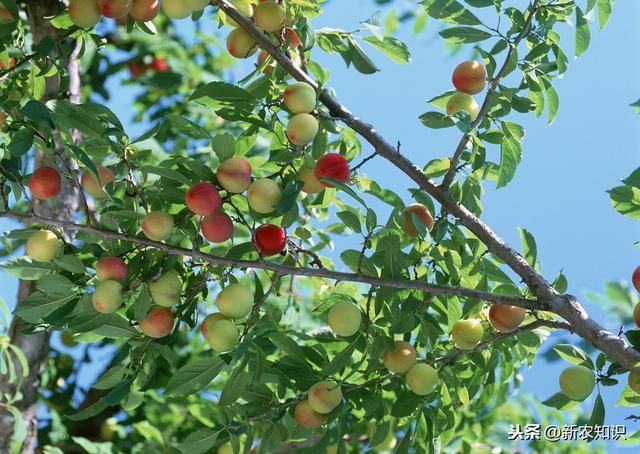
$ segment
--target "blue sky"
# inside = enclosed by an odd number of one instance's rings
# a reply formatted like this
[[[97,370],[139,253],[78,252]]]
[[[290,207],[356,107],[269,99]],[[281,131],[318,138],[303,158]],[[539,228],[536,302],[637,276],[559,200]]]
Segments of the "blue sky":
[[[522,226],[535,235],[543,272],[549,281],[562,269],[569,280],[570,292],[583,298],[585,291],[601,292],[604,284],[612,280],[628,280],[640,257],[634,243],[640,236],[637,222],[620,215],[612,209],[606,191],[639,165],[640,119],[629,104],[640,97],[640,66],[636,57],[640,54],[640,33],[637,27],[640,3],[618,1],[608,26],[601,32],[592,32],[591,48],[579,59],[571,61],[568,72],[555,84],[560,96],[560,111],[554,123],[547,127],[546,115],[540,118],[515,114],[513,120],[526,126],[523,161],[513,182],[505,188],[496,191],[490,182],[485,187],[483,220],[511,244],[519,248],[520,240],[517,228]],[[398,34],[409,46],[413,57],[409,65],[396,65],[374,50],[369,51],[381,72],[366,77],[347,67],[337,54],[327,55],[316,49],[314,57],[331,70],[330,85],[335,89],[340,100],[359,116],[372,123],[390,142],[401,141],[403,153],[419,165],[451,153],[460,138],[457,130],[430,130],[421,125],[417,116],[432,108],[424,101],[449,89],[451,70],[471,52],[465,48],[459,55],[450,56],[436,35],[439,25],[430,20],[426,32],[417,37],[401,27]],[[324,14],[313,21],[315,28],[333,27],[352,30],[377,10],[372,0],[350,0],[327,3]],[[540,358],[530,370],[524,371],[524,390],[544,399],[558,390],[556,378],[566,363],[561,361],[548,365]],[[409,180],[379,157],[365,165],[365,172],[380,184],[394,189],[408,201]],[[633,409],[613,407],[622,388],[606,388],[604,395],[608,424],[622,424]],[[15,278],[3,273],[0,277],[0,296],[13,307],[17,285]],[[587,310],[607,328],[616,332],[620,323],[594,304],[587,304]],[[126,96],[116,96],[112,107],[125,123],[131,118]],[[569,55],[573,53],[573,30],[565,25],[562,29],[562,42]],[[0,219],[0,230],[7,230],[17,225]],[[246,73],[241,65],[234,73],[239,80]],[[591,411],[593,397],[585,403],[585,413]],[[627,422],[629,434],[636,430],[636,423]],[[612,452],[633,452],[626,450],[612,448]],[[365,155],[372,150],[365,146]]]

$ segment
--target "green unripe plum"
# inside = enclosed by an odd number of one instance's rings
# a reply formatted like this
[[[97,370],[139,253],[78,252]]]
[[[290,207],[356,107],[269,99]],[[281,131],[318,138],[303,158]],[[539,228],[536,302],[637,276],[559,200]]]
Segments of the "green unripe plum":
[[[351,302],[345,301],[336,304],[329,310],[328,317],[328,322],[330,327],[337,335],[346,337],[354,335],[360,328],[362,314],[359,308]]]
[[[636,367],[631,370],[628,377],[628,384],[631,389],[635,392],[639,394],[640,394],[640,367]]]
[[[308,397],[309,403],[312,409],[321,414],[327,414],[334,410],[339,405],[342,400],[342,392],[340,386],[336,383],[332,381],[320,381],[311,386],[308,391]]]
[[[105,420],[100,427],[100,435],[103,440],[112,440],[114,435],[118,432],[118,421],[115,417],[110,417]]]
[[[287,136],[292,143],[299,145],[306,145],[312,141],[318,133],[319,125],[318,120],[313,116],[307,113],[300,113],[294,115],[291,117],[287,126]]]
[[[311,406],[308,399],[305,399],[296,404],[294,411],[294,418],[299,425],[308,429],[316,429],[322,426],[327,421],[327,415],[316,412]]]
[[[258,213],[263,214],[267,214],[273,212],[282,195],[280,187],[274,180],[267,178],[262,178],[256,180],[249,185],[247,194],[248,202],[251,208]]]
[[[383,350],[382,357],[384,366],[390,371],[396,373],[405,373],[416,363],[417,353],[413,346],[407,342],[395,340],[395,350]]]
[[[449,99],[446,105],[446,110],[448,115],[451,116],[461,111],[465,111],[469,113],[472,121],[475,120],[479,112],[480,108],[473,97],[468,94],[460,92],[455,92]]]
[[[478,345],[484,334],[484,329],[482,326],[480,321],[476,319],[469,319],[465,320],[460,320],[455,323],[452,330],[452,337],[455,344],[460,350],[472,350]]]
[[[170,307],[179,302],[182,288],[182,282],[179,273],[173,269],[165,273],[156,280],[149,284],[149,289],[153,302],[159,306]]]
[[[235,7],[240,13],[247,17],[251,17],[253,14],[253,6],[250,0],[231,0],[229,3]],[[227,16],[224,12],[220,10],[221,20],[234,27],[238,27],[238,23],[234,20]]]
[[[72,22],[77,26],[83,28],[91,28],[101,19],[102,15],[97,0],[70,0],[68,9],[69,11],[69,16]]]
[[[211,314],[203,320],[201,329],[206,341],[213,350],[222,353],[232,350],[238,344],[239,333],[234,323],[220,314]]]
[[[438,374],[436,369],[425,363],[418,363],[411,367],[407,373],[405,378],[408,386],[415,393],[419,395],[426,395],[434,391],[438,383]]]
[[[248,315],[252,310],[254,302],[254,294],[246,287],[240,284],[235,283],[226,287],[217,295],[216,302],[221,314],[227,317],[234,319],[242,318]]]
[[[256,42],[252,36],[242,28],[236,28],[228,35],[226,43],[228,52],[233,56],[240,59],[247,58],[252,55],[257,51],[258,47]]]
[[[253,17],[258,27],[259,28],[267,32],[274,32],[280,30],[284,25],[286,14],[284,8],[272,1],[265,1],[257,5],[254,10]]]
[[[322,192],[325,188],[321,181],[316,178],[315,173],[315,167],[308,167],[302,166],[298,171],[298,180],[303,182],[304,184],[301,191],[309,194]]]
[[[105,280],[107,281],[102,281],[97,284],[92,299],[92,303],[97,312],[104,313],[113,313],[120,307],[123,301],[123,290],[120,282],[112,280]]]
[[[285,88],[283,96],[284,102],[288,109],[294,114],[301,113],[309,113],[316,107],[316,93],[312,86],[304,82],[296,82]]]
[[[218,447],[216,454],[236,454],[233,449],[233,447],[230,441],[227,441]]]
[[[172,216],[165,212],[161,211],[154,211],[149,213],[142,219],[141,226],[143,232],[147,238],[156,241],[162,241],[169,237],[174,226],[174,222]]]
[[[52,261],[58,254],[61,248],[60,240],[52,231],[46,230],[41,230],[31,234],[27,240],[26,247],[26,254],[34,260],[47,263]]]
[[[236,157],[231,157],[221,163],[216,172],[216,177],[221,186],[229,192],[234,193],[241,193],[245,191],[251,182],[251,178],[252,168],[248,161],[242,158]]]
[[[162,8],[165,14],[169,17],[175,19],[183,19],[187,17],[192,13],[191,9],[187,6],[184,0],[163,0],[162,4]]]
[[[144,334],[152,338],[161,338],[166,336],[171,333],[174,325],[174,315],[170,309],[163,307],[152,307],[149,311],[146,317],[140,322],[139,327]]]
[[[207,6],[210,4],[210,0],[184,0],[184,2],[185,6],[194,11],[198,11],[202,10]]]
[[[587,398],[592,392],[595,386],[595,377],[592,371],[587,367],[579,365],[575,365],[566,368],[560,375],[559,380],[559,384],[562,392],[572,400],[581,401]]]

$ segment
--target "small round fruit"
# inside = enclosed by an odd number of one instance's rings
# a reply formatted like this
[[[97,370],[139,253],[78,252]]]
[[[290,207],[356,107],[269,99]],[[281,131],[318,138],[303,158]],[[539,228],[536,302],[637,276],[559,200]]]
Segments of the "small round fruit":
[[[408,387],[416,394],[421,395],[426,395],[434,391],[438,383],[438,374],[436,369],[425,363],[418,363],[411,367],[405,376]]]
[[[448,115],[451,116],[461,111],[465,111],[469,113],[472,121],[475,120],[479,112],[480,108],[472,96],[468,94],[460,92],[455,92],[449,99],[446,105],[446,110]]]
[[[294,409],[294,420],[301,426],[308,429],[316,429],[322,426],[327,421],[327,415],[319,413],[312,409],[308,399],[306,399],[297,403]]]
[[[476,319],[467,319],[465,320],[460,320],[455,323],[452,329],[452,338],[457,347],[462,350],[472,350],[478,345],[484,334],[484,329],[480,321]]]
[[[634,271],[632,275],[632,283],[635,289],[640,292],[640,266],[638,266]]]
[[[342,392],[340,386],[336,383],[332,381],[320,381],[311,386],[308,391],[308,397],[309,403],[312,409],[321,414],[327,414],[334,410],[339,405],[342,400]]]
[[[416,351],[412,345],[407,342],[395,340],[395,350],[384,350],[382,354],[383,365],[391,372],[398,373],[405,373],[415,364],[417,356]]]
[[[218,211],[222,204],[220,196],[216,187],[212,183],[206,182],[199,182],[189,188],[186,194],[185,201],[186,204],[189,209],[196,214],[203,215],[203,216],[210,215]]]
[[[254,10],[253,17],[258,27],[259,28],[267,32],[274,32],[280,30],[284,25],[286,14],[284,8],[272,1],[266,1],[257,5]]]
[[[433,218],[427,207],[422,204],[415,203],[409,205],[404,209],[402,214],[403,224],[403,229],[406,234],[411,237],[415,237],[418,236],[418,230],[416,227],[413,217],[416,216],[422,223],[427,231],[432,231],[434,224]]]
[[[326,187],[333,187],[332,183],[322,181],[322,178],[331,178],[342,183],[347,183],[350,177],[350,173],[349,164],[345,157],[337,153],[329,153],[324,155],[317,161],[314,173],[316,178]]]
[[[325,188],[324,184],[317,179],[315,175],[315,168],[311,167],[307,167],[303,165],[298,171],[298,180],[303,182],[304,184],[301,191],[307,193],[307,194],[318,193],[324,190]]]
[[[256,42],[252,36],[248,32],[241,28],[236,28],[228,35],[226,43],[228,52],[234,57],[242,59],[247,58],[252,55],[257,51],[258,47]]]
[[[97,166],[99,180],[88,170],[84,171],[81,177],[81,185],[88,194],[95,198],[102,198],[107,197],[107,193],[104,191],[104,187],[109,183],[113,182],[115,178],[113,173],[109,168],[102,166]]]
[[[162,9],[167,16],[174,19],[183,19],[191,15],[192,11],[187,6],[184,0],[163,0],[162,5]]]
[[[477,94],[484,89],[486,82],[486,74],[485,67],[480,63],[474,60],[470,60],[461,63],[453,70],[452,79],[453,84],[458,91],[466,93],[470,95]]]
[[[36,169],[30,178],[28,185],[33,197],[43,200],[48,200],[58,195],[61,189],[61,176],[57,169],[53,167],[46,166]]]
[[[523,321],[526,315],[526,309],[519,307],[507,305],[493,304],[489,310],[489,322],[495,330],[502,332],[509,332],[513,331],[519,327]]]
[[[221,163],[216,172],[216,177],[221,186],[229,192],[234,193],[241,193],[245,191],[251,182],[251,177],[252,169],[250,164],[244,159],[237,157],[231,157]]]
[[[282,194],[280,187],[274,180],[267,178],[262,178],[254,181],[249,185],[247,195],[248,202],[251,208],[256,212],[262,214],[267,214],[274,211],[278,202],[280,201]]]
[[[185,6],[194,11],[200,11],[210,4],[210,0],[183,0],[185,5]]]
[[[60,242],[58,237],[52,232],[48,230],[40,230],[31,234],[27,240],[26,245],[26,254],[34,260],[47,263],[52,261],[58,254],[60,250]]]
[[[203,320],[201,329],[206,341],[212,349],[220,353],[232,350],[238,342],[239,333],[234,323],[220,314],[211,314]]]
[[[150,239],[154,241],[162,241],[169,237],[174,226],[174,222],[172,216],[165,212],[159,211],[155,211],[147,214],[142,220],[141,225],[143,233]]]
[[[257,67],[262,67],[262,66],[269,57],[269,53],[262,49],[258,56],[257,63]],[[276,65],[274,61],[270,59],[270,62],[263,67],[262,71],[263,73],[268,74],[272,73]]]
[[[560,375],[559,380],[559,384],[562,392],[572,400],[581,401],[587,398],[592,392],[595,386],[595,377],[592,371],[587,367],[579,365],[575,365],[566,368]]]
[[[170,309],[163,307],[152,307],[149,311],[144,319],[140,322],[139,327],[142,332],[149,337],[154,338],[161,338],[167,336],[173,330],[174,322],[174,315]]]
[[[631,370],[628,377],[628,384],[631,389],[635,392],[639,394],[640,394],[640,368],[636,367]]]
[[[309,113],[316,107],[316,93],[312,86],[304,82],[296,82],[285,88],[283,96],[284,102],[288,109],[294,114],[301,113]]]
[[[216,304],[223,316],[233,319],[238,319],[247,316],[252,310],[254,302],[254,294],[246,286],[236,283],[234,283],[224,288],[216,297]]]
[[[98,283],[95,288],[92,298],[92,303],[96,311],[103,313],[113,313],[121,306],[123,299],[122,285],[118,282],[113,280],[106,280]]]
[[[172,269],[162,275],[156,280],[150,283],[148,287],[153,301],[157,305],[165,307],[170,307],[179,302],[182,288],[182,281],[179,274],[176,270]]]
[[[300,113],[292,116],[289,120],[286,131],[287,132],[287,136],[292,143],[303,146],[308,144],[314,139],[318,132],[319,127],[318,120],[313,116],[307,113]]]
[[[106,17],[117,19],[125,16],[131,11],[133,4],[133,0],[99,0],[100,12]]]
[[[230,0],[230,4],[234,6],[237,10],[247,18],[252,16],[253,12],[253,6],[250,0]],[[221,10],[221,17],[223,21],[230,25],[234,27],[238,27],[238,23],[223,12]]]
[[[329,310],[328,317],[328,322],[331,329],[339,336],[348,337],[354,335],[359,330],[361,322],[362,314],[359,308],[351,302],[345,301],[336,304]]]
[[[202,221],[200,226],[203,236],[209,241],[213,243],[221,243],[230,239],[233,235],[233,223],[231,218],[226,214],[222,212],[218,212],[205,217]]]
[[[123,283],[126,279],[128,271],[127,266],[123,260],[119,257],[107,256],[99,259],[96,265],[96,275],[99,280],[115,280]]]
[[[160,8],[160,0],[133,0],[133,5],[131,10],[129,14],[136,20],[143,22],[151,21],[158,15]]]
[[[256,228],[254,236],[254,243],[263,256],[269,256],[278,254],[284,250],[286,246],[286,233],[284,229],[274,224],[266,224]]]
[[[100,20],[102,16],[99,5],[97,0],[70,0],[68,8],[70,20],[78,27],[87,29],[92,27]]]

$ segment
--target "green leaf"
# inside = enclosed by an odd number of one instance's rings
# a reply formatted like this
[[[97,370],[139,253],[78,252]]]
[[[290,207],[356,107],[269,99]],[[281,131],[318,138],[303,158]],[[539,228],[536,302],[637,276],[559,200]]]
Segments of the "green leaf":
[[[34,138],[34,132],[30,129],[26,128],[22,128],[11,135],[11,140],[8,145],[8,149],[12,157],[20,157],[30,150],[33,144]]]
[[[372,74],[379,71],[379,70],[366,54],[359,44],[349,35],[347,38],[348,46],[349,44],[351,62],[358,71],[363,74]]]
[[[200,454],[208,452],[213,448],[216,443],[219,433],[220,432],[209,429],[202,429],[192,433],[179,444],[179,451],[183,453],[196,454]]]
[[[467,25],[479,25],[482,23],[475,15],[456,0],[423,0],[421,3],[429,15],[434,18],[446,22]]]
[[[490,33],[473,27],[464,27],[454,27],[448,28],[439,32],[442,37],[454,43],[471,43],[486,40],[492,36]]]
[[[230,133],[216,134],[211,140],[211,147],[215,153],[219,160],[221,162],[235,155],[236,142],[235,138]]]
[[[364,38],[364,40],[381,51],[386,55],[394,62],[398,64],[405,64],[411,61],[411,56],[408,48],[405,43],[395,38],[388,36],[386,36],[381,40],[374,36],[369,36]]]
[[[306,357],[304,351],[292,338],[281,332],[277,331],[270,331],[267,335],[273,344],[286,354],[298,361],[302,363],[306,364]]]
[[[166,167],[146,165],[139,169],[144,173],[152,174],[167,178],[172,179],[185,184],[188,185],[190,184],[190,180],[181,173],[175,170]]]
[[[559,107],[559,97],[557,92],[553,85],[549,82],[546,86],[545,90],[547,95],[548,115],[548,124],[552,124],[556,117]]]
[[[127,367],[123,365],[116,365],[105,371],[92,387],[96,389],[100,389],[104,390],[112,388],[123,380],[126,375],[128,375],[129,371]]]
[[[433,129],[438,129],[450,127],[455,125],[456,121],[451,117],[447,115],[443,114],[439,112],[427,112],[419,116],[422,123],[426,126]]]
[[[178,131],[192,138],[197,139],[208,139],[211,137],[208,131],[203,128],[199,125],[187,119],[175,114],[170,114],[165,117]]]
[[[498,172],[498,176],[497,189],[506,186],[513,178],[515,174],[522,157],[522,148],[519,142],[513,139],[505,137],[501,144],[501,153],[500,166]]]
[[[580,7],[576,6],[576,22],[575,45],[575,57],[579,57],[581,55],[586,51],[589,46],[590,42],[590,31],[589,26]]]
[[[523,254],[528,263],[532,266],[535,266],[537,258],[537,247],[535,239],[532,234],[525,229],[521,227],[517,228],[520,232],[521,240],[523,247]]]
[[[594,405],[588,424],[590,426],[603,426],[605,419],[605,409],[603,400],[599,392],[594,403]]]
[[[569,344],[558,344],[552,348],[564,359],[571,363],[584,366],[592,370],[594,369],[594,365],[591,359],[584,350]]]
[[[608,191],[612,205],[617,211],[626,216],[635,219],[640,219],[640,189],[635,187],[627,186],[618,186]]]
[[[613,0],[597,0],[598,21],[599,29],[602,29],[608,22],[610,18],[612,11]]]
[[[324,376],[330,376],[335,374],[338,372],[350,362],[357,343],[359,341],[360,335],[358,335],[354,341],[349,344],[349,346],[341,350],[333,359],[330,363],[329,363],[321,370],[320,374]]]
[[[234,403],[245,390],[249,381],[251,374],[244,372],[244,364],[240,364],[229,377],[223,389],[219,399],[218,404],[222,406],[226,406]]]
[[[553,395],[542,402],[543,405],[561,410],[566,410],[574,407],[580,404],[579,400],[578,402],[571,399],[562,393],[558,392]]]
[[[209,357],[198,359],[184,366],[176,372],[174,376],[170,379],[166,387],[166,393],[170,396],[184,396],[198,392],[209,384],[220,372],[225,364],[220,358],[213,358]]]
[[[347,210],[336,213],[336,214],[343,222],[346,226],[350,228],[356,233],[360,233],[362,228],[360,220],[358,216],[354,213],[350,211]]]
[[[80,259],[74,255],[64,255],[53,259],[54,263],[61,268],[66,271],[76,274],[83,274],[86,270],[84,265]]]

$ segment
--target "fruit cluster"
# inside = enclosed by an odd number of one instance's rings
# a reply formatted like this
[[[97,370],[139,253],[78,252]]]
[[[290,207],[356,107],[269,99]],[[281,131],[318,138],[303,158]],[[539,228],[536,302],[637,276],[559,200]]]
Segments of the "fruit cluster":
[[[472,122],[476,119],[479,112],[480,108],[472,95],[479,93],[484,89],[486,82],[486,71],[484,66],[480,63],[474,60],[471,60],[460,63],[454,70],[452,76],[452,81],[456,91],[449,99],[446,105],[447,114],[451,116],[461,111],[466,111],[470,116]]]

